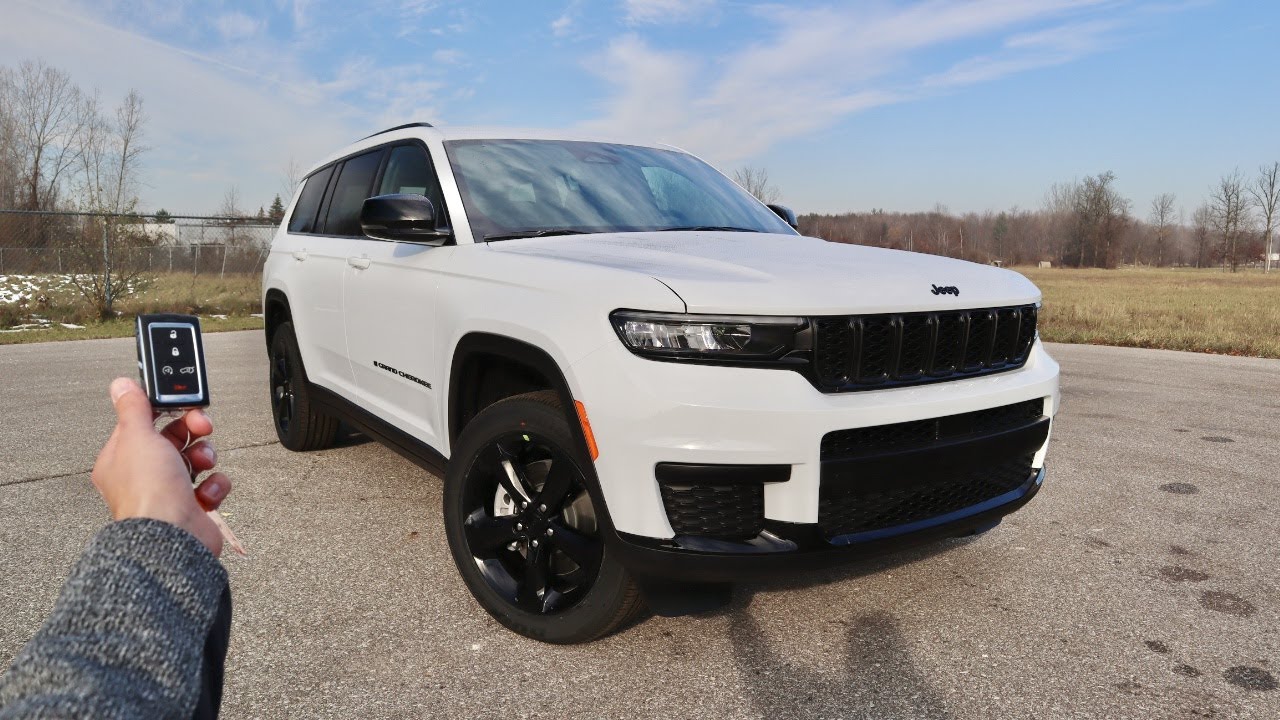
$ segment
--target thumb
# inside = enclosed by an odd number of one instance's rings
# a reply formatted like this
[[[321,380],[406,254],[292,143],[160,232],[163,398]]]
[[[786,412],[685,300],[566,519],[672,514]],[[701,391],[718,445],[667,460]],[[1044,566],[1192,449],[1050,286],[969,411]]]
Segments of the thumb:
[[[118,420],[118,424],[123,427],[152,427],[154,423],[154,415],[149,401],[139,385],[131,379],[122,377],[114,380],[110,387],[110,395],[114,405]]]

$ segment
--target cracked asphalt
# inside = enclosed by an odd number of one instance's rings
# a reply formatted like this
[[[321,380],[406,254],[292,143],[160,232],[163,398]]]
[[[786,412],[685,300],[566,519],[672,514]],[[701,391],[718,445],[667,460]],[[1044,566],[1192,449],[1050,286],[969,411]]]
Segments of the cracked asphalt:
[[[236,608],[224,706],[224,717],[887,718],[1280,718],[1280,521],[1280,439],[1280,361],[1087,346],[1050,346],[1063,368],[1064,409],[1055,425],[1046,487],[1032,503],[985,536],[947,542],[830,572],[736,588],[731,607],[710,615],[672,619],[651,617],[590,646],[550,647],[509,634],[480,610],[466,592],[449,558],[439,517],[441,481],[358,435],[329,451],[294,455],[276,444],[266,401],[265,349],[259,332],[214,334],[206,338],[220,464],[237,484],[225,508],[250,557],[227,556]],[[39,627],[80,549],[108,519],[87,472],[112,423],[105,387],[113,376],[135,374],[131,339],[0,346],[0,665],[5,665]]]

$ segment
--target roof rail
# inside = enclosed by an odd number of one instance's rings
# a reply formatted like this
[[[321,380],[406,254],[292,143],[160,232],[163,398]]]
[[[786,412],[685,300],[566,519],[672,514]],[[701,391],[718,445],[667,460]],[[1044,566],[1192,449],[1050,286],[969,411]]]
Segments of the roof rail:
[[[361,139],[362,140],[371,138],[383,134],[389,133],[395,131],[416,127],[433,127],[430,123],[422,122],[413,122],[411,123],[403,124],[374,133]]]

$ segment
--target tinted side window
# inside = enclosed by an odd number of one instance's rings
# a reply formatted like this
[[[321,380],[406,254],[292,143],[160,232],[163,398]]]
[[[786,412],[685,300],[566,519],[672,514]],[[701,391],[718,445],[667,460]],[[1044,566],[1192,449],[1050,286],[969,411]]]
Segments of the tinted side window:
[[[371,188],[383,154],[382,149],[351,158],[344,163],[332,192],[324,232],[333,235],[360,236],[362,232],[359,222],[359,213],[364,200],[371,196]]]
[[[301,194],[289,221],[288,231],[292,233],[307,233],[314,232],[316,228],[316,217],[325,189],[333,170],[333,166],[329,166],[309,176],[306,180]]]
[[[420,194],[430,199],[439,217],[444,218],[443,196],[428,154],[422,147],[414,145],[403,145],[392,148],[377,194]]]

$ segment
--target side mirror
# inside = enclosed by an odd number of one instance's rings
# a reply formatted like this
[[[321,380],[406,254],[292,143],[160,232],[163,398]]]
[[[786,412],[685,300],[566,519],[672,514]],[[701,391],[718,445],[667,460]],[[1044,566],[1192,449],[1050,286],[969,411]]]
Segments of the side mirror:
[[[413,194],[389,194],[369,198],[364,201],[359,217],[360,225],[366,236],[378,239],[438,246],[443,244],[453,235],[449,227],[437,227],[435,209],[431,201],[424,196]]]
[[[793,210],[786,206],[775,204],[769,204],[766,206],[776,214],[794,229],[798,230],[798,222],[797,217]]]

